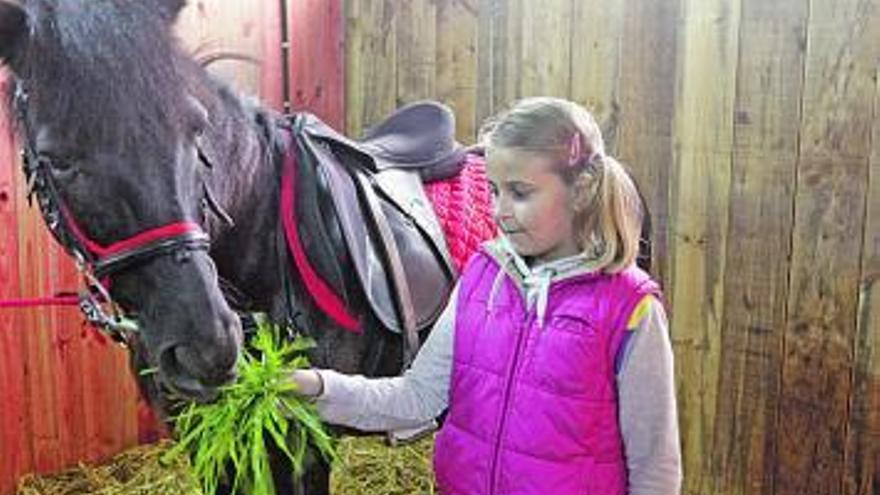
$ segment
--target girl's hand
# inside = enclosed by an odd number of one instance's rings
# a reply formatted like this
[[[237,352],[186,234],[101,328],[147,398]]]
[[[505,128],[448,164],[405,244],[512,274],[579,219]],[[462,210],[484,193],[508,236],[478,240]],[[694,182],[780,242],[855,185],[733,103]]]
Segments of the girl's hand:
[[[306,397],[314,398],[320,396],[323,392],[323,381],[321,378],[320,374],[313,370],[295,370],[291,375],[291,380],[297,388],[296,393]]]

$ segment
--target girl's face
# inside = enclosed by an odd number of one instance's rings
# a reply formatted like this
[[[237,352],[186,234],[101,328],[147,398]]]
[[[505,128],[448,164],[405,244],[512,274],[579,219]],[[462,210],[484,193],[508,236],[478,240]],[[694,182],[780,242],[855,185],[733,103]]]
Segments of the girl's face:
[[[529,257],[535,262],[541,263],[577,254],[580,250],[573,230],[572,190],[555,170],[555,164],[552,158],[538,154],[497,149],[490,151],[487,162],[487,171],[495,201],[494,218],[500,229],[505,233],[520,256]]]

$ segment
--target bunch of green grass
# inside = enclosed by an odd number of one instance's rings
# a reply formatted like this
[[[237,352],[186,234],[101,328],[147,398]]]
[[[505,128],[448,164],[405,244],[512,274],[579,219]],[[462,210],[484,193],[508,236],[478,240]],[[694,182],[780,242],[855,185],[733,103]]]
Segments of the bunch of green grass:
[[[288,458],[295,476],[301,476],[308,446],[315,448],[328,462],[335,459],[333,440],[324,429],[312,404],[295,393],[295,386],[289,378],[292,371],[309,366],[304,352],[314,344],[306,339],[298,338],[292,342],[282,338],[278,327],[260,323],[256,334],[250,344],[253,349],[243,352],[238,365],[239,376],[235,383],[223,388],[217,401],[210,404],[189,404],[175,419],[178,442],[166,455],[170,458],[186,453],[190,456],[194,472],[206,493],[215,493],[220,483],[231,483],[233,491],[257,495],[275,495],[275,488],[271,474],[267,445],[270,441]]]

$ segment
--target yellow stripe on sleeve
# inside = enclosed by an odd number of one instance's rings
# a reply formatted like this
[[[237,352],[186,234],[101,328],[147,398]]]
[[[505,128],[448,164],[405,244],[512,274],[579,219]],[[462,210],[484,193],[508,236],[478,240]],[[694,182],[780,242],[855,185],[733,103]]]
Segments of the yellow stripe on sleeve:
[[[653,298],[651,295],[645,295],[632,312],[627,324],[627,329],[632,331],[636,329],[647,316],[650,310]]]

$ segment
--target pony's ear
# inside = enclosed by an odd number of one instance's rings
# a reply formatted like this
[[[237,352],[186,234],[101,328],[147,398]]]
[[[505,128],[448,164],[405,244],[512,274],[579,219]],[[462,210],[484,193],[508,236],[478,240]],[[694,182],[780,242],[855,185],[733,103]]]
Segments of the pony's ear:
[[[0,63],[7,64],[12,60],[17,52],[21,47],[27,31],[27,16],[24,10],[18,5],[6,1],[0,0]]]
[[[158,0],[157,2],[162,16],[169,20],[171,22],[175,21],[179,13],[185,6],[188,0]]]

